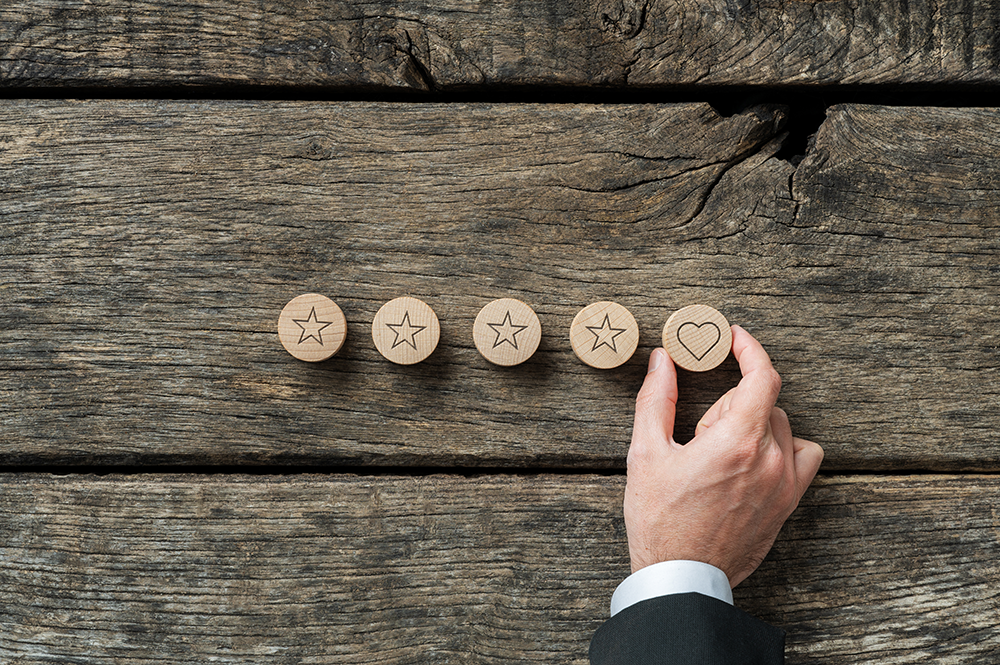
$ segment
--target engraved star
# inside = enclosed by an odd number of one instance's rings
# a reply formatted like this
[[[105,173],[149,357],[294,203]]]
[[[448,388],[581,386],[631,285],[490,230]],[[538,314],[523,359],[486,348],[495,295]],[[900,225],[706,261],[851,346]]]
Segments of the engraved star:
[[[516,335],[528,327],[527,325],[516,325],[512,324],[509,309],[501,323],[486,323],[492,330],[498,334],[492,348],[496,348],[504,343],[508,343],[513,346],[516,351],[518,349]]]
[[[615,339],[627,330],[623,328],[621,329],[611,327],[609,316],[607,313],[601,326],[585,326],[589,331],[595,335],[595,339],[592,351],[596,351],[601,345],[608,346],[613,352],[617,353]]]
[[[393,349],[400,344],[407,344],[417,351],[415,339],[415,335],[424,330],[428,326],[415,326],[410,323],[408,311],[406,311],[402,321],[397,324],[385,324],[394,332],[396,336],[392,345]]]
[[[315,311],[315,307],[313,307],[308,318],[304,320],[294,319],[292,320],[303,330],[298,343],[299,345],[309,339],[314,339],[321,345],[323,345],[321,331],[334,323],[330,322],[319,321]]]

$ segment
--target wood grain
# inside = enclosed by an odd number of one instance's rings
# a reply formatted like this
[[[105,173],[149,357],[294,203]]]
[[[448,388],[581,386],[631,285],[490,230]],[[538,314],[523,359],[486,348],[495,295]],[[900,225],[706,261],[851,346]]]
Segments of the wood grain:
[[[400,296],[384,304],[374,316],[371,326],[372,341],[375,347],[383,357],[394,363],[405,365],[411,365],[422,361],[435,351],[440,338],[440,322],[434,310],[423,301],[409,296]]]
[[[321,362],[328,359],[337,353],[345,341],[347,325],[342,311],[335,302],[320,294],[301,294],[292,299],[283,308],[279,316],[277,327],[278,338],[282,345],[293,357],[306,362]]]
[[[621,513],[623,478],[599,476],[375,477],[337,476],[66,476],[24,474],[0,476],[0,658],[8,662],[163,663],[272,661],[330,663],[585,663],[589,637],[606,616],[610,594],[627,571],[627,551]],[[789,631],[788,663],[826,663],[986,662],[999,647],[996,586],[1000,581],[996,477],[867,477],[819,479],[785,528],[768,560],[735,594],[740,607]]]
[[[989,0],[865,0],[738,2],[731,0],[499,0],[491,3],[410,1],[186,0],[167,7],[153,0],[69,2],[49,0],[10,0],[0,8],[0,81],[5,86],[273,86],[398,92],[520,86],[640,87],[665,86],[884,84],[888,85],[997,83],[1000,78],[1000,9]]]
[[[6,198],[0,215],[0,413],[7,465],[353,465],[575,468],[624,468],[635,396],[667,315],[687,303],[710,302],[760,338],[786,381],[781,402],[798,434],[822,443],[828,469],[997,469],[998,310],[997,238],[998,112],[849,107],[835,109],[799,169],[775,157],[781,110],[760,108],[723,119],[707,106],[445,105],[130,101],[22,102],[0,106],[0,170]],[[284,353],[275,333],[278,313],[291,296],[319,292],[339,302],[349,321],[348,341],[336,357],[315,367]],[[424,299],[441,317],[441,345],[427,361],[409,368],[388,364],[365,338],[379,306],[403,293]],[[531,302],[546,333],[530,364],[500,369],[478,356],[469,331],[481,306],[503,296]],[[580,364],[566,337],[574,316],[586,303],[616,300],[636,315],[641,350],[621,368],[602,372]],[[705,376],[682,373],[678,439],[687,440],[704,409],[739,380],[731,358]]]
[[[638,346],[640,331],[634,317],[625,307],[610,301],[598,301],[589,305],[576,314],[570,328],[570,343],[574,351],[581,361],[592,367],[602,369],[612,369],[618,367],[630,359]]]
[[[508,367],[517,365],[530,359],[540,344],[542,333],[539,319],[528,304],[513,298],[501,298],[486,304],[477,315],[473,325],[472,336],[477,349],[484,358],[497,365]]]

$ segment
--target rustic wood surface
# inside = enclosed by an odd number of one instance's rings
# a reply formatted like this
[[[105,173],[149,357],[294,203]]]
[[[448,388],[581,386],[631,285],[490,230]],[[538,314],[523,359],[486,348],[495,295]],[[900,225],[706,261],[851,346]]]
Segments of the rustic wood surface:
[[[0,100],[0,466],[23,472],[0,474],[0,661],[16,663],[586,663],[587,645],[628,565],[620,501],[633,399],[666,317],[682,304],[709,303],[762,339],[786,380],[782,400],[797,433],[824,444],[826,475],[834,471],[1000,471],[999,238],[1000,110],[833,107],[801,162],[781,159],[804,144],[802,108],[754,107],[724,118],[706,105],[592,105]],[[0,4],[0,91],[6,96],[71,94],[299,98],[463,99],[542,98],[576,90],[578,98],[618,102],[622,91],[665,90],[720,101],[729,85],[810,103],[814,94],[992,90],[1000,78],[1000,5],[984,0],[740,0],[498,0],[491,3],[189,0],[185,2],[13,0]],[[818,477],[760,570],[736,590],[736,605],[789,632],[789,664],[993,662],[999,649],[1000,476],[895,475]],[[334,359],[313,365],[292,359],[277,340],[277,314],[291,297],[310,291],[332,296],[348,315],[348,343]],[[442,344],[426,362],[408,368],[387,363],[372,346],[370,322],[382,304],[402,294],[425,299],[441,316]],[[637,315],[640,351],[622,367],[601,372],[578,361],[567,337],[575,313],[597,300],[616,300]],[[539,351],[523,366],[498,368],[477,354],[471,328],[481,306],[500,297],[521,298],[538,312],[544,333]],[[733,359],[705,375],[682,374],[679,438],[689,437],[700,413],[739,378]],[[273,470],[357,470],[363,475],[48,475],[24,470],[212,470],[214,465]],[[617,474],[505,475],[522,470],[613,469]]]
[[[389,663],[585,663],[588,640],[607,614],[610,595],[629,565],[620,505],[624,478],[599,476],[371,477],[341,476],[56,476],[23,474],[0,476],[0,657],[6,662],[143,663],[240,662]],[[996,625],[1000,577],[997,504],[1000,482],[996,477],[822,477],[806,496],[761,569],[735,592],[738,606],[789,631],[788,663],[869,663],[988,662],[1000,647]]]
[[[0,7],[0,84],[8,86],[291,86],[398,91],[451,90],[495,86],[706,86],[735,85],[997,83],[1000,78],[1000,6],[987,0],[845,0],[823,1],[780,0],[758,3],[729,0],[499,0],[495,2],[367,2],[275,0],[248,3],[237,0],[187,0],[167,7],[153,0],[66,2],[51,0],[9,0]]]
[[[723,119],[707,106],[429,105],[143,101],[23,102],[0,105],[0,175],[5,195],[0,232],[0,412],[7,465],[202,465],[206,464],[624,468],[633,400],[667,315],[687,303],[709,303],[760,337],[786,380],[782,403],[798,433],[823,443],[827,469],[997,469],[998,317],[997,226],[1000,116],[995,110],[934,110],[862,107],[835,108],[799,168],[776,157],[781,110],[758,108]],[[291,296],[324,293],[343,306],[350,327],[346,345],[335,358],[316,366],[290,358],[277,341],[277,315]],[[382,303],[404,294],[424,299],[441,317],[442,341],[433,356],[413,367],[393,366],[370,343],[370,322]],[[632,310],[642,334],[639,353],[616,371],[593,370],[576,359],[567,336],[579,308],[606,298]],[[520,297],[542,319],[543,343],[529,363],[498,369],[479,356],[472,341],[473,320],[482,306],[497,297]],[[702,411],[739,378],[732,358],[707,375],[682,374],[679,438],[689,437]]]

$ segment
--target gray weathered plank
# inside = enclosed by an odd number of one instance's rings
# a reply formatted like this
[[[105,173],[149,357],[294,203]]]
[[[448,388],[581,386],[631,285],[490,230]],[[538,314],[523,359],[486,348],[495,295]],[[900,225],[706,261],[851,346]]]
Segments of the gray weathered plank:
[[[790,663],[910,663],[989,662],[1000,646],[997,618],[1000,614],[998,549],[1000,520],[996,506],[1000,493],[1000,484],[995,476],[944,477],[927,475],[907,477],[861,476],[819,479],[790,519],[761,569],[734,591],[737,606],[787,630]]]
[[[153,0],[66,2],[47,0],[11,0],[0,7],[0,82],[9,86],[285,85],[404,90],[444,90],[503,85],[614,86],[989,83],[1000,81],[1000,8],[989,0],[865,0],[741,2],[730,0],[571,0],[472,2],[371,1],[367,2],[271,0],[250,3],[234,0],[186,0],[167,7]]]
[[[99,102],[7,102],[0,113],[0,172],[5,194],[0,231],[0,412],[7,464],[319,464],[622,468],[630,434],[632,402],[662,324],[674,308],[693,302],[711,303],[761,337],[786,380],[782,403],[799,432],[824,444],[828,469],[996,469],[999,274],[995,271],[999,121],[997,112],[844,107],[834,111],[799,169],[773,156],[781,113],[761,108],[723,119],[706,106],[423,105],[103,101]],[[351,332],[342,354],[318,367],[296,361],[282,351],[274,331],[279,310],[290,297],[310,290],[328,294],[345,307]],[[615,299],[633,310],[643,330],[639,354],[619,370],[593,371],[577,361],[566,338],[573,315],[590,301]],[[427,362],[406,369],[384,361],[371,346],[369,324],[381,303],[406,293],[426,299],[442,317],[443,343]],[[500,369],[480,358],[470,338],[473,318],[487,300],[508,295],[526,300],[541,316],[544,340],[535,358],[518,368]],[[732,359],[708,375],[682,375],[681,437],[689,436],[701,411],[739,378]]]
[[[995,417],[1000,387],[1000,292],[997,183],[1000,179],[1000,112],[996,109],[901,108],[846,105],[831,108],[805,159],[795,168],[779,160],[750,160],[725,174],[692,227],[722,240],[706,240],[700,251],[752,256],[765,263],[753,266],[744,298],[750,318],[759,321],[770,308],[786,334],[771,350],[786,380],[784,393],[804,433],[824,443],[831,468],[943,468],[979,460],[982,468],[995,468],[1000,458],[990,440],[999,427]],[[755,196],[736,198],[770,180],[774,185],[772,204]],[[924,446],[932,441],[939,451],[933,454]],[[788,299],[773,298],[778,291],[790,294]]]
[[[381,477],[329,476],[70,476],[28,475],[0,476],[0,658],[8,662],[140,663],[241,662],[390,663],[585,663],[589,638],[605,616],[610,595],[629,565],[620,506],[623,478],[595,476]],[[784,530],[765,565],[735,592],[738,606],[789,631],[789,663],[873,663],[986,662],[999,649],[997,584],[1000,580],[996,477],[888,477],[820,478]]]

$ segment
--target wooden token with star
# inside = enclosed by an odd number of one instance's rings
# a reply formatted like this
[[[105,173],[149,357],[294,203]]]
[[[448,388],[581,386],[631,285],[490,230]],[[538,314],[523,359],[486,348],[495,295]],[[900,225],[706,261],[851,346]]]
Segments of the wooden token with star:
[[[505,298],[491,301],[479,312],[474,323],[473,336],[477,349],[489,362],[503,366],[511,366],[519,364],[530,358],[538,348],[541,338],[541,326],[537,314],[526,304],[516,299]]]
[[[690,305],[675,312],[667,321],[664,327],[662,339],[663,346],[677,365],[690,371],[703,372],[715,368],[729,355],[732,345],[732,335],[731,328],[726,318],[718,310],[706,305]]]
[[[347,327],[345,316],[337,304],[323,295],[311,293],[295,297],[286,304],[279,316],[278,325],[279,340],[288,352],[297,359],[309,362],[318,362],[326,360],[338,352],[346,339]]]
[[[425,359],[436,349],[440,336],[440,327],[438,318],[432,308],[422,301],[411,297],[399,297],[383,305],[372,322],[372,337],[377,350],[387,359],[397,364],[408,365],[418,363]]]
[[[570,339],[573,350],[584,363],[594,368],[607,369],[617,367],[626,362],[635,352],[639,339],[638,325],[634,317],[625,307],[611,301],[600,301],[587,306],[576,315],[570,329]]]

